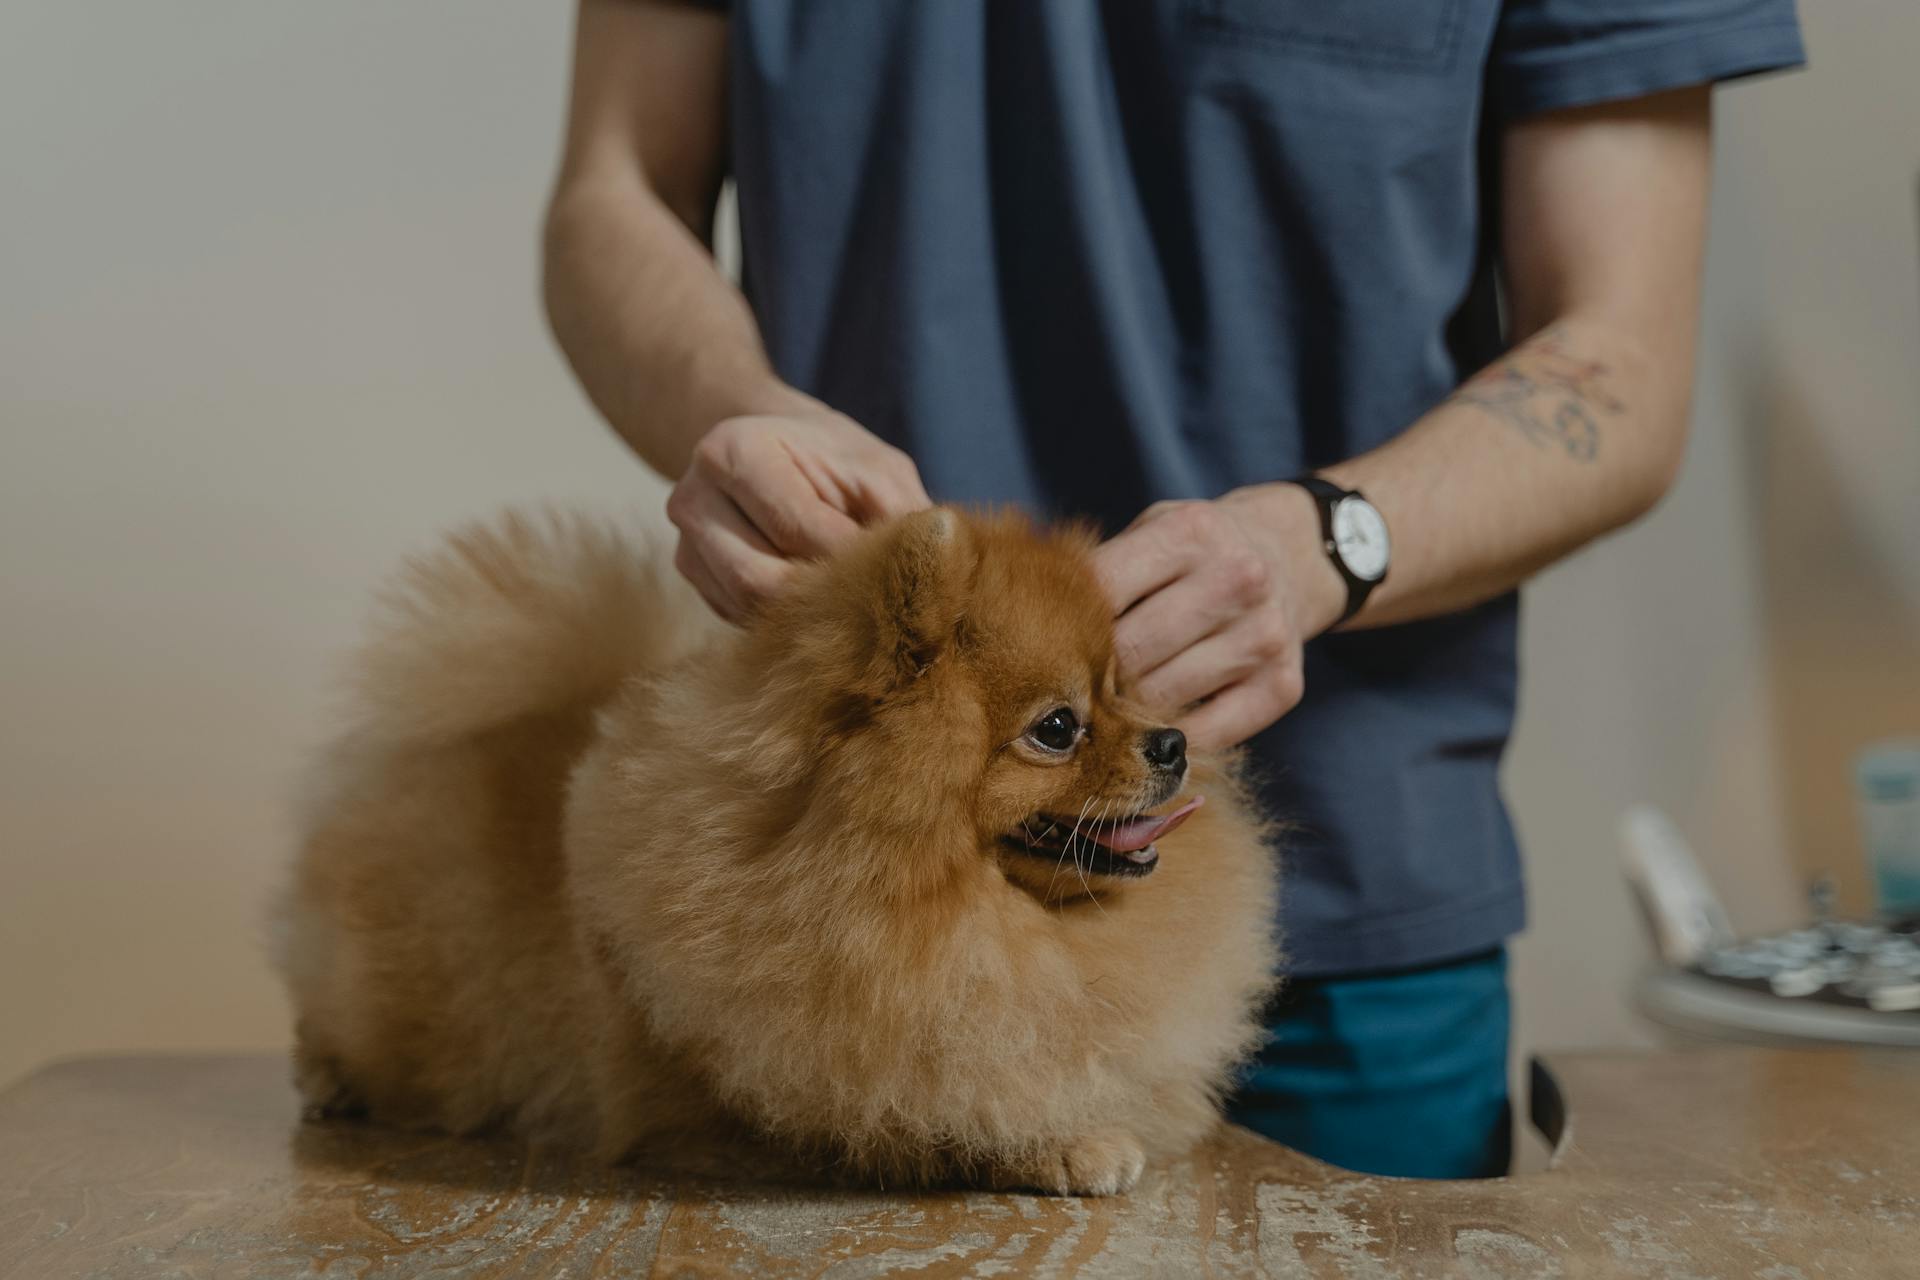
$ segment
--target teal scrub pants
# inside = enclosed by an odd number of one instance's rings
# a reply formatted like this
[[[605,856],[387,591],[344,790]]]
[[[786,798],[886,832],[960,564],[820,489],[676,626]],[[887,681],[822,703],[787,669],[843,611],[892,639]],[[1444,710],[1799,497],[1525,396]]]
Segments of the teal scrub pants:
[[[1269,1036],[1228,1102],[1228,1119],[1331,1164],[1360,1172],[1422,1178],[1499,1177],[1508,1167],[1511,1132],[1507,1071],[1510,1012],[1504,948],[1460,960],[1404,971],[1289,982],[1264,1013]]]

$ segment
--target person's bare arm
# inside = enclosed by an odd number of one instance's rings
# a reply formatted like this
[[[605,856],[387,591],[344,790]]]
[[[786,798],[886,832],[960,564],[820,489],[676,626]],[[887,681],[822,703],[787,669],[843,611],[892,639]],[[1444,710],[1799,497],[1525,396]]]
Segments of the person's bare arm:
[[[686,471],[696,441],[715,423],[741,414],[810,411],[816,407],[774,377],[746,302],[717,272],[708,247],[713,213],[725,169],[725,17],[695,6],[587,0],[580,6],[568,127],[545,233],[545,301],[553,329],[591,399],[617,431],[654,469],[675,480]]]
[[[1684,453],[1709,174],[1709,90],[1699,87],[1627,102],[1544,115],[1512,126],[1504,139],[1503,252],[1516,346],[1388,444],[1321,472],[1338,484],[1362,490],[1388,519],[1393,539],[1393,567],[1349,627],[1397,623],[1464,608],[1503,592],[1549,563],[1647,511],[1671,484]],[[1100,550],[1099,567],[1116,607],[1123,670],[1148,704],[1185,711],[1185,727],[1203,746],[1238,743],[1283,715],[1303,694],[1300,645],[1335,622],[1345,602],[1345,585],[1325,559],[1314,503],[1296,486],[1269,483],[1238,490],[1212,502],[1161,504]]]
[[[553,332],[593,403],[637,454],[676,484],[667,509],[681,536],[676,564],[722,615],[739,620],[780,587],[791,560],[826,553],[868,521],[927,503],[912,462],[850,420],[784,383],[772,369],[746,301],[718,271],[709,250],[714,208],[725,171],[726,18],[698,7],[650,0],[581,0],[567,135],[545,229],[544,299]]]
[[[1710,166],[1710,90],[1697,88],[1637,101],[1545,116],[1513,126],[1505,138],[1502,249],[1516,347],[1404,435],[1378,450],[1325,472],[1334,481],[1365,490],[1404,533],[1396,542],[1392,574],[1350,626],[1376,626],[1461,608],[1503,592],[1548,563],[1647,512],[1671,486],[1682,460],[1688,426]]]

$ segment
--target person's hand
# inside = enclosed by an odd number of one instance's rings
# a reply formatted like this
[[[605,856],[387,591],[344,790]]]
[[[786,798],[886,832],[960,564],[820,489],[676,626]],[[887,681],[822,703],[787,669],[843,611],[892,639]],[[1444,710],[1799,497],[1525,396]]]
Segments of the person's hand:
[[[694,449],[690,465],[668,498],[666,513],[680,535],[674,564],[721,616],[738,624],[783,587],[796,561],[824,556],[841,546],[866,524],[926,507],[930,502],[912,460],[845,416],[823,409],[794,415],[758,415],[726,419],[705,432]]]
[[[1220,749],[1238,744],[1274,722],[1298,702],[1304,691],[1302,648],[1304,641],[1335,623],[1345,603],[1345,585],[1324,554],[1317,510],[1311,497],[1294,485],[1263,485],[1236,490],[1214,501],[1159,502],[1095,551],[1094,570],[1116,613],[1115,645],[1120,686],[1143,704],[1177,722],[1198,750]]]

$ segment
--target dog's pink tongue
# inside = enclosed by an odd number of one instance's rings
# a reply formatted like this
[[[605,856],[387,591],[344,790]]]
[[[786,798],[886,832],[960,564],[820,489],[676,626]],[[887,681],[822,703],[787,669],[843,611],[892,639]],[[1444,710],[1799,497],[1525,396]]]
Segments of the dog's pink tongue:
[[[1102,828],[1095,836],[1096,842],[1113,852],[1132,853],[1144,849],[1183,823],[1203,803],[1203,797],[1197,795],[1176,809],[1160,816],[1144,816],[1129,820],[1111,828]]]

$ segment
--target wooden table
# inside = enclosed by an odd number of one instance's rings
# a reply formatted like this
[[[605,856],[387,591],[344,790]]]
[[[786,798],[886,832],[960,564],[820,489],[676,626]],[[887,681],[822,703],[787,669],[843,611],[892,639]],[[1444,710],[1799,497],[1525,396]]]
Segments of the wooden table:
[[[1835,1051],[1709,1050],[1681,1054],[1565,1056],[1553,1060],[1574,1111],[1572,1140],[1554,1171],[1482,1183],[1408,1182],[1347,1174],[1229,1128],[1175,1167],[1150,1172],[1131,1197],[1094,1201],[986,1194],[882,1195],[572,1172],[506,1147],[298,1121],[282,1059],[266,1056],[108,1058],[55,1064],[0,1095],[0,1275],[24,1277],[781,1276],[1465,1276],[1815,1277],[1920,1275],[1920,1055]]]

